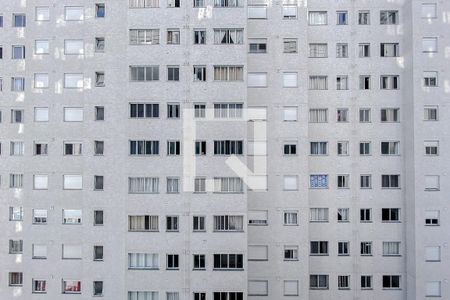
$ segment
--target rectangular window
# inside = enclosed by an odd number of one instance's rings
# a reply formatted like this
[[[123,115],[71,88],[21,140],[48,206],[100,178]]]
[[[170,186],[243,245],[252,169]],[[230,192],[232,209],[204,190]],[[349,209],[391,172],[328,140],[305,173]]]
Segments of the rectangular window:
[[[363,289],[368,290],[373,288],[372,284],[373,280],[372,281],[372,276],[368,275],[361,275],[361,289]]]
[[[44,280],[33,279],[32,282],[32,292],[35,293],[46,293],[46,281]]]
[[[425,106],[424,109],[424,120],[427,121],[438,121],[438,107],[436,106]]]
[[[359,11],[358,14],[358,24],[361,25],[369,25],[370,23],[370,11]]]
[[[383,280],[382,278],[383,285],[383,289],[400,289],[400,281],[401,277],[398,275],[383,275]]]
[[[167,5],[169,8],[180,7],[180,2],[182,1],[178,0],[167,0]]]
[[[371,209],[365,208],[361,209],[360,210],[360,222],[372,222],[372,218]]]
[[[23,286],[23,273],[21,272],[9,272],[9,286]]]
[[[241,254],[215,254],[213,255],[214,263],[214,268],[215,270],[228,269],[243,269],[243,255]]]
[[[309,90],[327,90],[328,88],[327,80],[327,76],[309,76]]]
[[[310,255],[328,255],[328,241],[311,241],[310,244]]]
[[[349,184],[350,180],[349,175],[338,175],[337,178],[337,188],[340,189],[347,189],[349,188]]]
[[[328,121],[328,110],[326,109],[310,109],[309,112],[309,122],[312,123],[327,123]]]
[[[248,280],[248,295],[251,296],[268,296],[268,280]]]
[[[179,255],[177,254],[168,254],[167,257],[167,266],[166,266],[168,270],[178,270],[179,268]]]
[[[310,154],[313,155],[327,155],[328,153],[328,142],[311,142],[310,145]]]
[[[104,153],[104,141],[94,141],[94,155],[103,155]]]
[[[436,37],[426,37],[422,38],[422,52],[425,53],[434,53],[438,52],[438,38]]]
[[[62,259],[81,259],[82,257],[82,246],[80,245],[71,245],[63,244],[62,247]]]
[[[33,244],[32,247],[32,258],[35,259],[46,259],[47,257],[47,245],[39,244]]]
[[[328,222],[329,218],[328,208],[310,208],[310,222]]]
[[[34,175],[33,178],[33,186],[35,190],[44,190],[48,189],[48,175]]]
[[[291,5],[283,4],[282,9],[282,13],[283,19],[296,19],[297,17],[297,6],[295,5]]]
[[[382,208],[382,222],[400,222],[400,209],[398,208]]]
[[[298,225],[298,212],[291,211],[289,212],[284,212],[284,225]]]
[[[159,141],[134,140],[130,140],[129,142],[130,150],[130,155],[142,156],[145,155],[159,155]]]
[[[21,207],[9,207],[9,220],[12,221],[22,221],[23,219],[23,208]]]
[[[284,175],[283,178],[283,188],[285,191],[289,191],[298,190],[298,176],[296,175]]]
[[[381,43],[380,46],[380,56],[383,57],[398,57],[399,55],[399,44],[397,43]]]
[[[180,70],[179,66],[168,66],[167,69],[167,73],[168,77],[167,80],[170,81],[179,81],[180,79]]]
[[[243,193],[243,186],[244,184],[242,178],[236,177],[215,177],[214,180],[214,192],[219,193]]]
[[[425,71],[427,72],[423,72],[423,83],[425,87],[437,87],[438,85],[438,72],[434,71]]]
[[[94,281],[93,284],[93,296],[102,296],[103,294],[103,281]]]
[[[242,5],[241,0],[214,0],[214,7],[241,7]]]
[[[359,76],[359,89],[362,90],[370,90],[371,88],[371,77],[368,75],[363,75]]]
[[[64,88],[77,89],[82,88],[84,87],[84,83],[83,74],[79,73],[65,73],[64,76]]]
[[[169,156],[173,156],[180,155],[180,151],[181,147],[180,145],[180,141],[167,141],[167,155]]]
[[[155,7],[159,7],[159,0],[129,0],[129,7],[132,8],[146,8]],[[153,298],[150,299],[153,300]]]
[[[49,21],[50,19],[50,11],[48,6],[40,6],[35,8],[35,21]]]
[[[425,155],[434,156],[435,156],[439,155],[439,141],[424,141],[425,153]]]
[[[130,66],[130,80],[133,81],[137,82],[152,81],[158,81],[159,79],[159,66]]]
[[[84,54],[84,41],[82,40],[64,40],[64,54],[69,55],[80,55]]]
[[[350,288],[350,276],[348,275],[338,275],[338,289],[341,290],[349,290]]]
[[[82,155],[82,143],[80,142],[64,142],[64,155]]]
[[[196,103],[198,104],[194,104],[194,118],[205,118],[206,116],[206,104],[200,103]]]
[[[383,256],[399,256],[400,254],[400,242],[383,242]]]
[[[437,18],[437,4],[435,3],[422,3],[421,6],[421,14],[422,18],[429,19]]]
[[[425,289],[425,293],[426,297],[441,297],[441,281],[427,281],[426,284]]]
[[[267,6],[265,5],[253,5],[249,4],[248,7],[248,19],[266,19],[267,17]]]
[[[102,191],[104,188],[104,176],[100,176],[96,175],[94,177],[94,190],[98,191]]]
[[[339,122],[348,122],[349,120],[349,110],[346,108],[342,108],[344,109],[337,109],[337,116],[336,121]]]
[[[193,216],[193,231],[196,232],[205,232],[206,230],[206,217],[204,216]]]
[[[425,191],[439,191],[440,187],[440,176],[436,175],[425,175],[425,181],[424,183],[425,187]]]
[[[194,44],[198,45],[205,44],[206,44],[206,29],[194,29]],[[194,7],[197,7],[195,6],[197,2],[203,2],[203,0],[194,0]],[[199,3],[197,4],[201,4],[203,3]]]
[[[369,44],[363,43],[365,44],[359,44],[358,48],[359,50],[359,57],[362,58],[366,57],[370,57],[370,44]]]
[[[425,211],[425,225],[430,226],[439,226],[440,224],[440,212],[437,210],[429,210]]]
[[[363,109],[359,109],[359,122],[362,123],[370,123],[371,121],[371,109],[367,108],[361,108]]]
[[[48,122],[49,118],[49,111],[48,107],[35,107],[34,110],[34,121],[37,122]]]
[[[283,146],[283,151],[284,155],[296,155],[297,153],[297,142],[295,141],[286,141]]]
[[[327,25],[327,12],[325,11],[310,11],[308,14],[308,24],[311,25]]]
[[[249,225],[267,225],[268,223],[268,211],[266,210],[257,210],[259,211],[253,210],[255,211],[248,211],[248,215],[247,216]]]
[[[99,226],[104,224],[104,214],[103,210],[94,210],[94,224],[95,226]]]
[[[380,76],[380,89],[389,90],[395,90],[399,89],[399,76],[397,75],[384,75]]]
[[[159,178],[155,177],[129,177],[128,179],[129,183],[129,187],[128,192],[131,194],[145,194],[158,193],[159,191]]]
[[[130,118],[159,118],[159,104],[155,103],[130,103]]]
[[[178,29],[167,29],[167,43],[168,45],[173,44],[180,44],[180,30]],[[179,0],[174,0],[177,1]]]
[[[371,256],[372,254],[372,242],[361,242],[360,245],[360,252],[361,256]]]
[[[63,224],[76,224],[78,225],[82,223],[82,212],[81,210],[69,209],[63,209]]]
[[[398,108],[384,108],[380,110],[381,118],[381,122],[399,122],[400,120],[400,109]]]
[[[160,44],[160,30],[158,29],[130,29],[129,32],[129,41],[130,45],[155,45]]]
[[[338,208],[337,211],[337,221],[340,222],[349,222],[350,220],[349,212],[349,208]]]
[[[23,188],[23,174],[10,174],[10,183],[9,187],[12,188]]]
[[[284,38],[283,41],[283,52],[286,53],[297,53],[297,39],[289,38]]]
[[[296,72],[283,72],[283,78],[282,76],[283,82],[283,87],[288,88],[297,87],[298,85],[298,73]]]
[[[394,10],[384,10],[380,11],[380,24],[383,25],[394,25],[398,24],[398,11]]]
[[[371,175],[360,175],[360,188],[363,189],[370,189],[372,187],[371,184]]]
[[[218,28],[214,29],[214,44],[243,44],[243,29],[237,29]]]
[[[132,232],[133,231],[158,231],[159,229],[159,221],[158,216],[146,215],[129,215],[128,218],[128,231]]]
[[[382,188],[388,189],[392,188],[393,189],[400,188],[400,175],[382,175]]]
[[[218,215],[214,216],[214,231],[243,231],[243,216],[229,215]]]
[[[243,141],[226,140],[220,141],[215,140],[214,143],[214,155],[242,155],[243,153]]]
[[[11,112],[11,123],[23,123],[24,121],[24,110],[14,109],[12,109]]]
[[[34,88],[38,89],[42,89],[50,87],[49,86],[49,75],[46,73],[35,73],[34,76]]]
[[[337,25],[347,25],[348,23],[348,12],[346,11],[337,11],[336,13]]]
[[[26,15],[24,14],[13,14],[13,27],[26,27]]]
[[[346,256],[350,255],[350,249],[349,242],[347,241],[342,241],[338,242],[338,256]]]
[[[360,142],[359,145],[359,154],[362,155],[371,155],[371,142]]]
[[[284,246],[284,261],[297,261],[298,259],[298,246]]]
[[[310,289],[328,289],[329,287],[329,276],[327,275],[310,275]]]
[[[83,21],[84,19],[84,8],[81,6],[66,6],[65,9],[65,20],[68,21]]]
[[[214,80],[217,81],[242,81],[243,79],[243,67],[241,66],[214,66]]]
[[[19,46],[15,45],[17,46],[12,46],[12,59],[25,59],[25,46]]]
[[[81,294],[81,281],[73,280],[63,280],[63,294]]]
[[[206,66],[193,66],[193,69],[194,81],[205,81],[207,80],[206,73]]]
[[[309,46],[309,57],[312,58],[323,58],[328,57],[328,45],[325,43],[310,43]]]
[[[103,37],[96,37],[95,40],[95,52],[103,52],[105,48],[105,38]]]
[[[23,253],[23,240],[9,240],[9,254],[19,254]]]
[[[261,88],[267,87],[267,73],[248,73],[247,76],[247,83],[248,87],[255,87],[253,88],[259,87],[263,87]]]
[[[11,91],[16,92],[20,92],[25,90],[25,78],[23,77],[12,77],[11,80]]]
[[[179,178],[169,177],[167,177],[166,186],[167,190],[166,190],[168,194],[173,193],[179,193],[180,182]]]
[[[158,300],[158,292],[152,291],[129,291],[127,300],[136,300],[140,299],[151,300]],[[137,0],[129,0],[132,1],[139,1]],[[144,1],[142,0],[141,0],[142,2]]]
[[[346,43],[337,43],[336,46],[336,58],[347,58],[348,56],[348,44]]]
[[[206,268],[206,259],[204,254],[194,254],[193,257],[193,269],[196,270],[205,270]]]
[[[194,180],[194,192],[199,193],[205,193],[206,191],[206,178],[204,177],[196,177]]]
[[[33,213],[32,222],[34,224],[47,224],[47,210],[45,209],[33,209]]]
[[[248,260],[251,261],[267,261],[268,259],[268,246],[266,245],[248,245]]]
[[[440,246],[426,246],[425,249],[425,261],[428,262],[436,262],[441,261],[441,251]]]
[[[393,142],[381,142],[381,154],[384,155],[399,155],[400,153],[400,148],[399,150],[400,142],[396,141]]]

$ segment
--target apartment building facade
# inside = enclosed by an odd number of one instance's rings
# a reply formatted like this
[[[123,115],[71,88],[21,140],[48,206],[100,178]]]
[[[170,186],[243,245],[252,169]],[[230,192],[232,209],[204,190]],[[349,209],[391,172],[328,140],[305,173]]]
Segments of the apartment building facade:
[[[98,1],[0,0],[0,223],[4,233],[0,243],[0,299],[125,299],[129,300],[400,299],[449,298],[447,193],[448,90],[448,49],[450,4],[441,0],[319,0],[315,1],[215,0],[130,0]]]

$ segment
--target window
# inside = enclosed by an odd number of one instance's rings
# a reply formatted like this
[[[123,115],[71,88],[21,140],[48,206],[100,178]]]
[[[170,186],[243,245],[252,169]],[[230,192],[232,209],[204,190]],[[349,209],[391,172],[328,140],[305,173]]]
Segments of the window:
[[[103,190],[104,188],[104,176],[100,176],[96,175],[94,177],[94,190],[99,191]]]
[[[427,53],[436,53],[438,50],[438,38],[436,37],[426,37],[422,38],[422,52]]]
[[[441,251],[440,246],[426,246],[425,249],[425,261],[428,262],[437,262],[441,260]]]
[[[310,43],[309,46],[309,57],[312,58],[324,58],[328,56],[328,45],[325,43]]]
[[[132,8],[142,8],[155,7],[159,7],[159,1],[157,0],[129,0],[129,7]],[[132,292],[135,293],[140,293],[138,292]],[[154,300],[152,297],[151,300]],[[146,293],[148,292],[144,292],[142,293]],[[151,293],[150,291],[149,293]]]
[[[361,256],[371,256],[372,254],[372,242],[361,242],[360,245],[360,252]]]
[[[11,91],[16,92],[20,92],[25,90],[25,78],[23,77],[12,77],[11,80]]]
[[[310,109],[309,112],[309,122],[312,123],[327,123],[328,121],[328,110],[326,109]]]
[[[95,14],[96,18],[104,18],[105,16],[105,4],[103,3],[99,3],[95,4]]]
[[[81,224],[82,220],[82,212],[81,210],[67,209],[63,209],[63,224]]]
[[[220,141],[214,140],[214,155],[242,155],[243,153],[243,141],[225,140]]]
[[[265,5],[251,5],[249,2],[248,7],[248,19],[266,19],[267,17],[267,6]]]
[[[155,177],[129,177],[129,190],[128,190],[130,194],[143,194],[158,193],[159,191],[159,178]]]
[[[425,291],[426,291],[425,294],[426,297],[441,297],[441,282],[439,281],[428,281],[426,282]]]
[[[34,110],[34,121],[37,122],[48,122],[49,118],[49,111],[48,107],[35,107]]]
[[[438,107],[436,106],[425,106],[424,109],[424,120],[427,121],[438,121]]]
[[[398,155],[400,154],[399,147],[400,142],[381,142],[381,154],[384,155]]]
[[[168,0],[167,3],[167,5],[169,8],[180,7],[180,2],[182,1],[178,0]]]
[[[437,18],[437,4],[435,3],[422,3],[421,8],[421,14],[422,18],[430,19]]]
[[[348,122],[349,120],[349,111],[346,107],[345,109],[337,109],[337,122]]]
[[[297,261],[298,259],[298,246],[284,246],[284,261]]]
[[[283,147],[284,155],[296,155],[297,153],[297,142],[295,141],[285,141]]]
[[[348,56],[348,44],[346,43],[337,43],[336,46],[336,58],[347,58]]]
[[[298,280],[284,280],[283,285],[284,283],[283,294],[285,296],[298,296],[299,294],[299,289],[298,284],[299,286]]]
[[[23,240],[9,240],[9,254],[19,254],[23,253]]]
[[[359,76],[359,86],[360,90],[370,90],[371,88],[371,77],[368,75],[363,75]]]
[[[159,80],[159,66],[130,66],[130,80],[133,81],[139,82],[148,81],[155,81]]]
[[[241,254],[215,254],[213,255],[214,261],[214,269],[243,269],[243,255]]]
[[[177,254],[168,254],[167,257],[167,269],[170,270],[178,270],[179,268],[179,255]]]
[[[23,188],[23,174],[10,174],[10,183],[9,187],[12,188]]]
[[[400,254],[400,242],[383,242],[383,256],[399,256]]]
[[[167,141],[167,155],[169,156],[180,155],[180,141]]]
[[[159,223],[158,216],[142,215],[131,215],[129,216],[128,217],[128,225],[129,231],[158,231],[159,229]]]
[[[336,17],[337,21],[337,25],[347,25],[348,23],[348,12],[346,11],[338,11]]]
[[[179,230],[179,220],[178,216],[166,216],[166,231],[171,232],[178,232]]]
[[[350,276],[348,275],[338,275],[338,289],[341,290],[350,289]]]
[[[327,12],[325,11],[310,11],[308,14],[308,24],[311,25],[327,25]]]
[[[338,175],[337,178],[337,188],[340,189],[348,189],[349,187],[349,181],[350,183],[349,175]]]
[[[80,245],[69,245],[63,244],[62,247],[62,259],[81,259],[82,257],[82,246]]]
[[[382,208],[382,222],[400,222],[400,209],[398,208]]]
[[[98,87],[104,87],[105,85],[105,73],[103,72],[95,72],[95,86]]]
[[[64,88],[71,88],[76,89],[83,88],[84,85],[83,74],[69,73],[65,73],[64,76]]]
[[[193,216],[193,231],[196,232],[202,232],[206,231],[206,225],[205,227],[206,217],[204,216]]]
[[[241,292],[213,292],[213,300],[243,300],[244,298],[243,293]],[[223,1],[225,0],[221,0]]]
[[[206,44],[206,29],[194,29],[194,44],[200,45],[201,44]],[[204,1],[202,0],[201,0],[194,1],[194,8],[195,6],[196,8],[195,4],[197,3],[197,1]]]
[[[81,294],[81,281],[73,280],[63,280],[63,293],[66,294]]]
[[[310,244],[310,255],[328,255],[328,241],[311,241]]]
[[[297,190],[298,188],[298,176],[294,175],[285,175],[283,178],[283,189],[286,191],[290,191]]]
[[[9,272],[9,286],[23,286],[23,273],[21,272]]]
[[[180,44],[180,30],[178,29],[167,29],[167,44]],[[176,1],[178,0],[174,0]]]
[[[364,209],[360,209],[360,222],[372,222],[372,218],[371,209],[367,208],[362,208]]]
[[[167,118],[172,119],[176,119],[180,118],[180,104],[176,103],[171,103],[167,104]]]
[[[23,219],[23,208],[21,207],[9,207],[9,220],[12,221],[22,221]]]
[[[34,76],[34,88],[39,89],[48,88],[49,86],[49,75],[46,73],[35,73]]]
[[[34,175],[33,177],[34,183],[33,181],[34,189],[37,190],[44,190],[48,189],[48,175]]]
[[[328,188],[328,175],[310,175],[310,188]]]
[[[360,175],[360,188],[363,189],[370,189],[372,187],[371,184],[371,175]]]
[[[268,280],[248,280],[248,295],[251,296],[268,296]]]
[[[437,210],[427,210],[429,211],[425,211],[425,225],[432,226],[439,226],[440,224],[439,218],[440,216],[440,212]]]
[[[297,119],[298,111],[297,113],[298,108],[296,107],[283,107],[283,121],[297,121]]]
[[[206,104],[200,103],[196,103],[198,104],[194,104],[194,118],[205,118],[206,116]]]
[[[329,218],[329,212],[328,214],[329,209],[327,208],[310,208],[310,222],[328,222]]]
[[[13,14],[13,27],[26,27],[26,15],[24,14]]]
[[[214,66],[214,80],[219,81],[242,81],[243,79],[243,67],[241,66]]]
[[[147,155],[159,155],[159,141],[134,140],[129,140],[130,146],[130,155],[140,156]]]
[[[242,178],[236,177],[215,177],[214,180],[214,192],[219,193],[243,193],[243,182]]]
[[[11,123],[23,123],[24,121],[24,110],[14,109],[12,109],[11,112]]]
[[[84,41],[82,40],[64,40],[64,54],[67,55],[83,55],[84,53]]]
[[[400,188],[400,175],[382,175],[382,188]]]
[[[383,280],[382,278],[383,285],[383,289],[400,289],[400,276],[398,275],[383,275]]]
[[[327,90],[328,88],[327,80],[327,76],[309,76],[309,90]]]
[[[3,17],[4,16],[0,15],[0,28],[4,27],[3,26]]]
[[[33,209],[33,213],[32,222],[34,224],[47,224],[47,210],[45,209]]]
[[[437,87],[438,85],[438,72],[432,71],[433,72],[428,71],[427,72],[423,72],[423,82],[425,87]]]
[[[159,104],[155,103],[130,103],[130,118],[158,118],[159,116]]]
[[[297,17],[297,6],[295,5],[291,5],[283,4],[282,9],[282,13],[283,19],[296,19]]]
[[[35,8],[35,20],[38,21],[49,21],[50,19],[50,14],[49,7],[47,6],[39,6]]]
[[[243,216],[229,215],[219,215],[221,216],[216,215],[215,217],[214,215],[214,231],[243,231]]]
[[[73,7],[66,6],[65,9],[65,20],[68,21],[83,21],[84,19],[84,8],[80,6],[71,6]]]
[[[25,46],[12,46],[12,59],[25,59]]]
[[[358,14],[358,24],[361,25],[369,25],[370,23],[370,12],[368,11],[359,11]]]
[[[130,44],[133,45],[156,45],[160,43],[160,33],[159,29],[130,29],[129,32]]]
[[[103,225],[104,223],[104,214],[103,210],[94,210],[94,225],[96,226]]]
[[[129,291],[127,300],[135,300],[139,299],[152,300],[158,300],[158,292],[150,291]],[[130,0],[133,1],[140,1],[138,0]]]
[[[399,76],[397,75],[384,75],[380,76],[380,78],[381,82],[380,89],[390,90],[394,90],[399,89]]]
[[[380,11],[380,24],[383,25],[393,25],[398,24],[398,11],[392,10],[384,10]]]
[[[359,50],[359,57],[362,58],[366,57],[370,57],[370,44],[369,44],[363,43],[365,44],[359,44],[358,48]]]
[[[425,153],[425,155],[430,156],[437,156],[439,153],[439,141],[424,141]]]
[[[348,256],[350,254],[350,250],[349,243],[348,241],[342,241],[338,242],[338,256]]]
[[[399,55],[399,44],[397,43],[381,43],[380,46],[380,56],[383,57],[398,57]]]
[[[46,293],[46,281],[44,280],[33,279],[32,282],[32,292],[35,293]]]
[[[82,155],[82,143],[80,142],[64,142],[64,155]]]
[[[240,0],[214,0],[214,7],[238,7],[242,6],[242,4]]]
[[[128,253],[128,268],[131,269],[159,269],[159,255],[156,253]]]
[[[206,178],[204,177],[196,177],[194,180],[194,192],[199,193],[205,193],[206,191]]]
[[[436,175],[425,175],[425,191],[438,191],[440,188],[440,176]]]
[[[206,76],[206,66],[193,66],[194,77],[194,81],[206,81],[207,77]]]
[[[228,29],[221,28],[217,29],[214,29],[214,44],[243,44],[243,29]]]
[[[0,44],[0,59],[4,58],[3,57],[3,48]]]
[[[297,53],[297,39],[289,38],[284,38],[283,41],[283,52],[286,53]]]
[[[24,142],[14,141],[10,143],[10,155],[13,156],[20,156],[24,155]]]
[[[103,155],[104,153],[104,141],[94,141],[94,155]]]
[[[372,281],[372,276],[368,275],[361,275],[361,289],[371,289],[373,288],[372,284],[373,280]]]
[[[94,249],[94,253],[93,260],[96,261],[103,261],[103,257],[104,253],[103,246],[97,246],[99,245],[95,246],[94,245],[93,251]]]
[[[268,259],[268,246],[266,245],[248,245],[248,260],[251,261],[267,261]]]
[[[103,294],[103,281],[94,281],[93,284],[93,296],[102,296]]]
[[[367,108],[361,108],[363,109],[359,109],[359,122],[362,123],[370,123],[371,121],[371,109]]]
[[[360,142],[359,145],[359,151],[360,155],[370,155],[371,153],[371,143],[369,142]]]
[[[267,73],[248,73],[247,76],[247,81],[248,87],[267,87]]]
[[[38,244],[33,244],[32,247],[32,258],[35,259],[46,259],[47,255],[47,247],[46,245]]]
[[[105,38],[103,37],[96,37],[95,40],[95,52],[103,52],[105,47]]]
[[[296,72],[284,72],[283,75],[283,87],[297,87],[298,85],[298,81],[297,76],[298,78],[298,73]]]
[[[104,113],[105,109],[104,106],[96,106],[94,107],[95,111],[95,120],[98,121],[103,121],[104,119],[105,111]]]
[[[193,257],[193,269],[196,270],[205,270],[206,268],[206,259],[204,254],[194,254]]]
[[[400,121],[400,117],[399,112],[400,114],[400,109],[398,108],[383,108],[385,109],[381,109],[381,122],[398,122]]]
[[[329,276],[327,275],[310,275],[310,289],[328,289],[329,281]]]
[[[337,221],[340,222],[348,222],[350,221],[349,216],[349,208],[338,208],[337,211]]]

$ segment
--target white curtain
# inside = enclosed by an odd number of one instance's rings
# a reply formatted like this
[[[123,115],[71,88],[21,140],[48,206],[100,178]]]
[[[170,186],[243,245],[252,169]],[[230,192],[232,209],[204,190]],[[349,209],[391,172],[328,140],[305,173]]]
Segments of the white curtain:
[[[309,89],[312,90],[326,90],[327,88],[327,76],[310,76],[309,81]]]
[[[383,242],[383,254],[386,255],[399,255],[400,253],[400,242]]]
[[[314,25],[326,25],[327,23],[327,12],[309,12],[309,24]]]

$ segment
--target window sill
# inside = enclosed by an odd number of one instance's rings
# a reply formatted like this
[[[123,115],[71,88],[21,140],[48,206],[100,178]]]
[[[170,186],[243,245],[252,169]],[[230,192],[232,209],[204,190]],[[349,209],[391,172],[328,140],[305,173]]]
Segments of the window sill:
[[[154,270],[156,271],[161,269],[158,268],[149,268],[141,267],[143,268],[135,267],[128,267],[128,270],[139,270],[137,271],[142,270]]]
[[[218,268],[213,268],[213,271],[244,271],[244,269],[242,268],[237,269],[235,268],[224,269]]]

